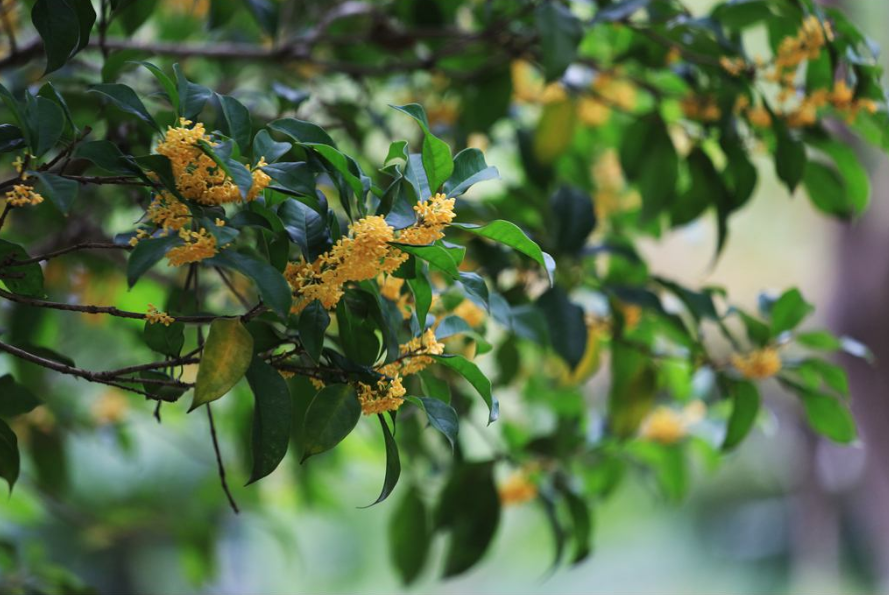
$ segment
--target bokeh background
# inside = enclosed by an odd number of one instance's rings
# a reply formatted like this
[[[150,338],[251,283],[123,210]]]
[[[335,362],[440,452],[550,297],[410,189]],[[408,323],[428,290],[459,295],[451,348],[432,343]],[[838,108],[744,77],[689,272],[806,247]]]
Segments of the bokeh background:
[[[817,215],[803,197],[789,198],[763,160],[756,197],[733,219],[729,246],[714,269],[710,262],[716,229],[699,222],[643,247],[654,271],[689,284],[722,284],[740,305],[754,306],[760,291],[796,286],[820,308],[811,323],[864,341],[876,354],[875,366],[849,360],[855,414],[862,428],[861,442],[841,448],[813,436],[776,383],[764,389],[772,418],[718,468],[697,468],[689,497],[681,504],[666,503],[651,485],[628,481],[596,511],[595,551],[589,562],[549,575],[551,535],[542,508],[529,504],[509,508],[485,563],[455,581],[439,582],[435,564],[412,591],[430,593],[889,593],[889,402],[885,385],[889,350],[889,266],[889,170],[886,158],[862,149],[861,156],[873,173],[872,207],[864,219],[841,225]],[[0,502],[0,535],[24,544],[30,563],[72,573],[101,592],[168,593],[390,593],[402,590],[388,560],[387,525],[399,496],[369,510],[362,510],[379,488],[384,456],[375,432],[366,424],[334,452],[302,469],[293,461],[257,486],[234,490],[243,512],[235,517],[222,503],[205,420],[169,410],[160,426],[151,417],[149,404],[124,405],[125,397],[71,382],[70,406],[104,423],[99,431],[69,436],[65,454],[48,466],[71,485],[65,502],[48,498],[26,474],[12,496]],[[95,342],[65,345],[71,334],[46,325],[40,339],[63,353],[76,349],[78,362],[85,367],[110,367],[125,355],[132,338],[99,327],[89,328]],[[889,3],[848,0],[843,6],[879,44],[889,46]],[[90,278],[81,290],[138,309],[152,298],[150,288],[128,293],[114,283]],[[513,148],[495,144],[487,160],[507,173],[518,166]],[[234,414],[222,417],[223,433],[238,436]],[[238,459],[237,443],[222,444],[228,461]],[[47,456],[52,456],[51,433],[30,438],[47,441]],[[91,325],[86,316],[72,324]]]

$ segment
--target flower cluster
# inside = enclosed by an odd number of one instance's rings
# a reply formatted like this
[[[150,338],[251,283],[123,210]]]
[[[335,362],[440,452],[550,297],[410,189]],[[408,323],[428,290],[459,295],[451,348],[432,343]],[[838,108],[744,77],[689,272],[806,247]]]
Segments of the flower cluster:
[[[423,334],[400,346],[400,356],[397,360],[376,369],[384,377],[378,381],[376,387],[365,383],[359,382],[357,386],[359,399],[364,414],[368,415],[397,410],[403,404],[405,391],[401,381],[405,377],[420,372],[433,363],[432,355],[441,355],[444,351],[444,345],[437,340],[433,329],[429,328]]]
[[[26,184],[15,184],[13,188],[4,195],[9,205],[16,207],[20,207],[29,205],[34,206],[43,202],[44,198],[30,186]]]
[[[214,147],[211,137],[206,134],[204,125],[198,122],[190,128],[192,121],[181,118],[179,127],[169,127],[164,138],[157,146],[157,153],[165,156],[170,160],[176,181],[177,190],[185,198],[206,205],[218,205],[241,201],[242,197],[239,189],[234,182],[201,147],[202,142]],[[252,202],[268,185],[271,178],[260,169],[266,163],[261,159],[252,172],[253,184],[246,198]]]
[[[191,219],[191,215],[187,206],[167,192],[161,192],[155,196],[148,208],[146,214],[149,219],[166,233],[173,231],[178,231],[190,223]]]
[[[169,326],[176,320],[164,312],[158,310],[153,304],[149,304],[145,319],[150,324],[162,324],[165,326]]]
[[[335,307],[343,295],[345,284],[371,279],[394,272],[409,256],[389,243],[395,241],[413,245],[425,245],[444,237],[443,229],[454,219],[454,198],[448,199],[443,193],[438,195],[416,205],[417,223],[397,233],[381,216],[370,216],[360,219],[349,226],[348,236],[340,238],[333,247],[311,263],[303,261],[288,263],[285,274],[296,298],[293,307],[294,313],[298,313],[314,300],[318,300],[327,310]]]
[[[640,427],[639,436],[644,439],[666,445],[676,443],[688,434],[688,429],[703,418],[706,412],[706,407],[702,401],[697,400],[688,404],[684,409],[680,411],[664,406],[657,407],[644,419]]]
[[[166,255],[170,266],[179,266],[196,262],[215,256],[218,252],[216,238],[202,227],[199,231],[194,231],[183,229],[179,229],[179,234],[185,244],[170,248]]]
[[[761,349],[752,351],[745,354],[733,354],[731,358],[731,363],[745,378],[757,380],[771,377],[777,374],[782,368],[782,362],[778,350],[773,347],[766,347]]]
[[[525,471],[517,471],[508,478],[498,489],[499,497],[502,505],[506,506],[511,505],[519,505],[532,500],[538,496],[539,491],[537,486],[529,477]]]
[[[704,122],[714,122],[719,120],[722,114],[721,110],[714,97],[710,96],[702,96],[694,94],[689,94],[682,99],[680,106],[684,115],[689,119]]]

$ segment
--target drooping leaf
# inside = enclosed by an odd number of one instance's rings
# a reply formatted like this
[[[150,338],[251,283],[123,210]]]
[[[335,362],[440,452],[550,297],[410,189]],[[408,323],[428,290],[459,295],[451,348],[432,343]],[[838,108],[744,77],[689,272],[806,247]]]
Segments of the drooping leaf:
[[[194,398],[189,412],[204,404],[221,398],[244,376],[253,358],[253,338],[237,318],[218,318],[211,323],[209,333],[203,352],[197,375],[194,392]]]
[[[260,358],[255,357],[246,372],[246,378],[253,394],[255,403],[252,434],[252,451],[253,465],[248,485],[270,474],[278,465],[285,456],[290,440],[293,407],[288,384],[277,370]]]
[[[148,111],[133,89],[124,84],[116,83],[104,83],[92,86],[89,91],[101,94],[110,99],[113,104],[122,110],[135,116],[147,123],[158,132],[163,131]]]
[[[41,403],[28,388],[16,382],[11,374],[6,374],[0,377],[0,418],[11,418],[31,411]]]
[[[756,385],[750,382],[733,382],[731,386],[732,412],[727,425],[725,437],[721,448],[726,451],[734,449],[748,434],[752,428],[758,415],[760,406],[760,396]]]
[[[450,368],[458,373],[471,384],[482,397],[489,409],[489,424],[495,421],[499,416],[499,403],[492,393],[492,386],[490,381],[478,367],[476,364],[460,355],[446,356],[440,355],[432,356],[438,363]]]
[[[430,530],[429,515],[427,508],[416,488],[412,486],[407,492],[390,518],[388,534],[392,561],[404,585],[411,585],[419,576],[427,559],[432,535]]]
[[[330,322],[330,317],[327,311],[318,300],[314,300],[300,313],[298,329],[301,343],[306,352],[313,361],[318,362],[320,358],[323,347],[325,334]]]
[[[398,447],[394,437],[387,423],[384,415],[378,414],[378,418],[381,425],[384,440],[386,456],[386,468],[383,486],[380,494],[376,500],[369,506],[375,505],[385,500],[389,496],[396,485],[400,476],[401,468]]]
[[[456,411],[449,405],[445,402],[437,398],[429,397],[406,397],[414,404],[423,409],[431,426],[443,434],[450,444],[453,449],[459,430],[459,420]]]
[[[7,481],[11,493],[14,485],[18,478],[20,467],[20,457],[16,435],[5,421],[0,418],[0,477]]]
[[[303,460],[331,449],[351,433],[361,416],[361,407],[354,388],[347,384],[328,384],[316,394],[308,408],[303,426]]]

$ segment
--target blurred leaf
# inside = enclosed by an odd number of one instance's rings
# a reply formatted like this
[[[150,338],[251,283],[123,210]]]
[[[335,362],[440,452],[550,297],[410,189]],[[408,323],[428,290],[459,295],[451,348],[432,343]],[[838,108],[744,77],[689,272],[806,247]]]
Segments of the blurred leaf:
[[[289,314],[292,303],[292,295],[290,287],[281,272],[257,257],[232,250],[224,250],[204,262],[209,265],[215,265],[234,270],[253,280],[263,302],[267,305],[279,316],[285,320]]]
[[[11,493],[14,485],[18,478],[20,467],[20,457],[17,440],[16,436],[6,422],[0,419],[0,477],[7,481]]]
[[[112,103],[122,110],[135,116],[147,123],[158,132],[162,133],[163,131],[147,110],[133,89],[124,84],[116,83],[105,83],[92,86],[89,91],[101,94],[110,99]]]
[[[621,438],[629,438],[635,434],[640,424],[653,406],[657,387],[656,374],[651,360],[635,348],[613,342],[611,362],[611,387],[609,395],[608,416],[610,432]]]
[[[461,574],[471,568],[482,558],[492,541],[498,527],[500,515],[500,501],[493,477],[493,462],[481,462],[479,463],[463,463],[455,465],[453,472],[440,497],[435,523],[437,528],[450,531],[451,537],[444,564],[444,577],[448,578]]]
[[[555,2],[546,2],[536,7],[534,20],[541,43],[541,51],[545,77],[547,81],[558,79],[575,59],[578,45],[583,35],[583,28],[581,23],[568,7]]]
[[[741,443],[751,430],[758,416],[760,405],[760,396],[756,385],[750,382],[743,381],[731,382],[730,394],[732,402],[732,412],[727,424],[726,433],[722,446],[723,451],[732,450]]]
[[[184,344],[184,331],[185,325],[180,322],[174,322],[168,326],[161,323],[154,323],[146,322],[143,331],[143,338],[147,346],[154,351],[172,357],[178,357]]]
[[[28,388],[16,382],[11,374],[6,374],[0,377],[0,418],[10,418],[30,412],[41,403]]]
[[[432,536],[427,509],[417,489],[411,486],[397,508],[390,517],[389,526],[390,557],[404,585],[410,585],[419,577],[428,556]]]
[[[12,262],[29,260],[29,254],[19,245],[0,239],[0,281],[13,293],[29,297],[41,298],[45,296],[43,271],[39,263],[33,262],[29,264],[18,266],[10,266]]]
[[[538,298],[537,305],[545,317],[549,333],[550,341],[557,354],[573,369],[581,362],[586,349],[588,332],[582,308],[571,302],[564,289],[557,285],[550,289]]]
[[[559,250],[569,254],[575,254],[583,248],[589,236],[596,226],[596,218],[590,195],[576,188],[568,186],[560,186],[550,199],[550,204],[554,217],[554,227],[552,235]]]
[[[193,401],[189,412],[204,404],[221,398],[244,376],[253,358],[253,338],[237,318],[218,318],[211,323],[208,337],[204,347],[196,379]]]
[[[829,395],[816,391],[797,387],[797,393],[800,397],[804,405],[806,416],[812,428],[818,433],[838,443],[849,443],[856,439],[857,432],[854,420],[849,410],[837,399]]]
[[[774,337],[785,331],[794,329],[806,316],[812,312],[814,308],[804,300],[800,292],[796,289],[787,290],[772,306],[771,311],[771,332]]]
[[[642,212],[644,218],[652,219],[668,208],[675,196],[676,184],[678,177],[678,156],[665,123],[658,114],[652,113],[636,120],[626,131],[620,149],[621,166],[628,179],[636,183],[642,198]]]

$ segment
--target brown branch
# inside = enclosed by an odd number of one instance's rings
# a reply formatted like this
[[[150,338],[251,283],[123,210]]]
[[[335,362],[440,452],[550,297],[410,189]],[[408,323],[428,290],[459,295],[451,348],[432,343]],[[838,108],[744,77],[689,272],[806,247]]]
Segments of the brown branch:
[[[165,400],[174,401],[179,398],[168,398],[131,387],[121,383],[125,381],[146,384],[159,384],[175,386],[182,388],[189,388],[193,385],[177,381],[162,381],[158,379],[118,379],[116,371],[106,372],[96,372],[72,366],[44,358],[14,346],[0,342],[0,350],[20,359],[63,374],[78,377],[91,382],[109,385],[138,394],[154,400]]]
[[[112,306],[80,305],[55,302],[19,295],[0,289],[0,297],[14,302],[37,307],[98,315],[103,314],[123,318],[142,320],[147,318],[147,314],[122,310]],[[221,318],[232,318],[236,316],[224,315],[191,315],[174,317],[175,321],[190,324],[205,324]],[[239,316],[242,321],[248,321],[265,310],[263,304],[258,304],[249,311]]]
[[[212,412],[209,403],[206,406],[209,423],[211,433],[211,437],[221,483],[229,503],[235,514],[239,514],[239,509],[228,486],[226,478],[225,470],[220,450]]]
[[[105,242],[84,242],[21,261],[14,260],[6,264],[6,266],[23,266],[28,264],[41,262],[76,251],[85,250],[100,250],[104,249],[113,250],[132,250],[132,246],[126,244],[122,245]],[[4,263],[0,263],[1,269]]]

